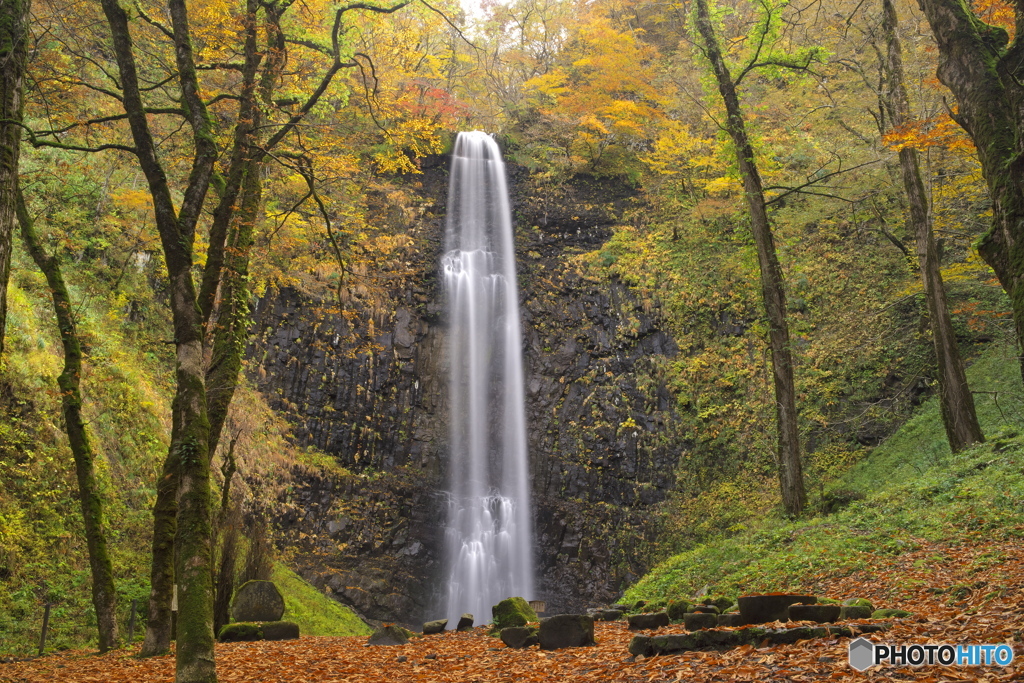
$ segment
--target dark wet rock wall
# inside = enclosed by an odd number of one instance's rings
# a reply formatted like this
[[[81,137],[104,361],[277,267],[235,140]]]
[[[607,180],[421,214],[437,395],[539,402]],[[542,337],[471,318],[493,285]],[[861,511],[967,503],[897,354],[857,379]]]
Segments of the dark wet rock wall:
[[[345,302],[357,315],[345,321],[330,297],[316,301],[294,290],[273,291],[258,303],[249,354],[251,379],[293,426],[296,440],[332,455],[339,467],[327,474],[299,474],[277,516],[283,544],[292,547],[292,560],[305,576],[369,618],[415,623],[432,616],[441,596],[447,415],[445,328],[437,271],[443,232],[447,169],[441,162],[416,178],[414,217],[402,227],[412,240],[404,257],[408,272],[390,282],[384,300]],[[666,387],[666,364],[677,351],[654,302],[640,300],[624,283],[587,274],[584,255],[600,247],[634,201],[632,189],[614,181],[579,178],[558,185],[539,183],[520,168],[510,169],[522,305],[527,413],[535,511],[538,595],[522,597],[547,600],[549,612],[578,610],[590,604],[614,600],[624,584],[645,570],[655,506],[670,488],[679,453],[664,436],[672,430],[674,400]],[[409,207],[389,207],[382,201],[380,215],[397,215]]]

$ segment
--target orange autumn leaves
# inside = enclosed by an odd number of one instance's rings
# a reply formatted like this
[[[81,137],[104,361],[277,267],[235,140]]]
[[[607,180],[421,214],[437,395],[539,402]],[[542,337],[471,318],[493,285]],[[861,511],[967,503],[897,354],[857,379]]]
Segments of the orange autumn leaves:
[[[901,607],[913,612],[913,617],[893,621],[883,640],[892,643],[1007,643],[1015,648],[1015,661],[1010,667],[894,667],[859,673],[847,665],[848,639],[812,639],[789,645],[687,653],[683,655],[633,659],[626,650],[633,635],[624,622],[596,623],[597,646],[544,652],[534,648],[519,650],[507,648],[496,638],[486,636],[486,629],[416,638],[407,646],[367,647],[365,638],[306,637],[293,641],[224,644],[217,646],[218,680],[222,682],[314,683],[417,682],[444,683],[554,681],[689,681],[695,683],[734,681],[860,681],[864,680],[953,681],[1017,681],[1024,675],[1024,576],[1018,570],[1024,560],[1024,544],[1019,540],[982,540],[970,543],[945,544],[921,542],[918,550],[898,556],[875,556],[862,570],[848,576],[807,576],[804,585],[785,588],[820,595],[866,597],[877,605]],[[95,683],[169,683],[173,678],[173,656],[139,660],[124,650],[101,656],[79,651],[54,654],[31,661],[0,665],[0,683]],[[678,625],[645,634],[679,632]]]

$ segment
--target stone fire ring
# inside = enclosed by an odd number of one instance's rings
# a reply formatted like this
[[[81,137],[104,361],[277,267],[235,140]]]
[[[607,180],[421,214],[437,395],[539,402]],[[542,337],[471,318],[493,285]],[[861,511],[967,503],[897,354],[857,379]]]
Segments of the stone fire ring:
[[[788,609],[791,604],[813,604],[817,602],[817,598],[812,596],[789,594],[766,594],[760,595],[739,596],[738,601],[739,611],[744,620],[749,624],[764,623],[774,621],[784,621],[788,619]]]

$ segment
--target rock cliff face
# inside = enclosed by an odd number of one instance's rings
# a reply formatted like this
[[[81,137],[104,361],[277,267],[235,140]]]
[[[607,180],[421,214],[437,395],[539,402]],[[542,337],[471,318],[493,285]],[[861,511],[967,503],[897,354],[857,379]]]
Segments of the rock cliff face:
[[[443,541],[447,408],[445,325],[436,271],[443,237],[447,166],[440,161],[415,179],[414,206],[394,207],[382,196],[376,209],[383,215],[405,216],[396,223],[412,240],[404,257],[405,273],[388,284],[385,305],[354,301],[347,305],[358,314],[347,323],[331,302],[318,302],[289,290],[273,293],[259,303],[249,355],[251,379],[293,425],[296,439],[331,454],[341,467],[329,474],[303,475],[282,504],[278,522],[303,574],[370,618],[414,622],[434,615],[443,593]],[[583,177],[557,186],[534,181],[522,168],[510,168],[518,255],[539,595],[522,597],[547,600],[549,612],[574,610],[616,597],[623,583],[646,569],[648,536],[653,530],[651,508],[670,488],[678,453],[665,443],[673,423],[672,400],[664,380],[664,366],[677,350],[653,303],[641,301],[622,283],[587,275],[586,255],[600,247],[633,200],[629,187]]]

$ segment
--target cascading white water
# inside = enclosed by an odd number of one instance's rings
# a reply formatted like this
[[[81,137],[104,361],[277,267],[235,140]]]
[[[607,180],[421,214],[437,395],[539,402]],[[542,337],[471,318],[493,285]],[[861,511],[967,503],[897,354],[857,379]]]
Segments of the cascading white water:
[[[497,143],[486,133],[471,132],[458,135],[451,164],[445,249],[441,267],[449,314],[450,408],[449,506],[445,539],[448,579],[446,613],[452,629],[463,612],[473,613],[478,623],[490,620],[492,606],[508,596],[533,597],[532,526],[529,502],[529,480],[524,401],[521,338],[512,223],[504,167]]]

